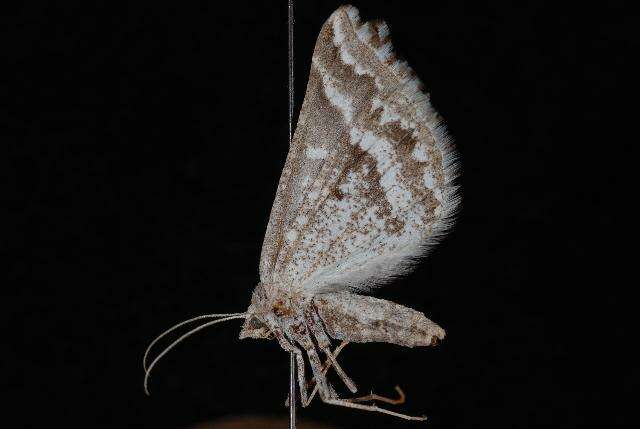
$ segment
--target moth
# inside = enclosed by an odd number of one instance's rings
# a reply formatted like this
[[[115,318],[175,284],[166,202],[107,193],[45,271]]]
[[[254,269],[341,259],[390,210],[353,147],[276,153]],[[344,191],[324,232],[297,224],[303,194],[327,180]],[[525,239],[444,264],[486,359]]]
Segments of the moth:
[[[457,157],[451,140],[412,69],[393,53],[387,25],[381,21],[361,23],[357,8],[346,5],[337,9],[323,25],[315,46],[307,89],[295,133],[279,183],[266,232],[259,264],[260,281],[253,292],[250,305],[245,313],[200,316],[174,326],[151,343],[144,359],[146,390],[148,376],[159,359],[184,338],[213,324],[237,318],[245,319],[239,338],[275,339],[284,350],[295,354],[301,403],[306,407],[317,393],[322,401],[328,404],[379,412],[414,420],[425,419],[399,413],[354,399],[341,398],[326,377],[331,367],[350,391],[356,393],[357,387],[337,361],[338,354],[347,343],[385,342],[407,347],[432,346],[445,337],[445,331],[421,312],[364,294],[406,273],[451,229],[460,199],[454,182],[458,169]],[[215,319],[192,330],[175,341],[148,366],[147,361],[150,348],[163,336],[183,325],[207,318]],[[333,348],[334,341],[342,341],[338,347]],[[363,400],[379,398],[376,394]],[[307,364],[313,377],[307,375]]]

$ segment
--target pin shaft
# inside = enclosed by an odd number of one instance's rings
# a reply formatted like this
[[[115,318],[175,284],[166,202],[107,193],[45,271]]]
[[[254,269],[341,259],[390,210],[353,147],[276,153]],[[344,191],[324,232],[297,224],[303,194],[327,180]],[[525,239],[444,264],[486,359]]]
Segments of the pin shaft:
[[[294,37],[294,23],[293,0],[288,0],[288,96],[288,113],[289,135],[289,146],[291,146],[293,135],[294,90],[294,51],[293,47]],[[290,369],[289,402],[289,429],[296,429],[296,363],[294,353],[290,351]]]

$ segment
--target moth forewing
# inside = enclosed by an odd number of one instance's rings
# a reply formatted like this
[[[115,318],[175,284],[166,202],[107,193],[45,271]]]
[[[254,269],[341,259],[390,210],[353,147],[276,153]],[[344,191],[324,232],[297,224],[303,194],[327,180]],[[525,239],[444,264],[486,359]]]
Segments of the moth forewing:
[[[345,292],[329,293],[319,294],[313,298],[313,304],[323,322],[328,334],[333,338],[353,342],[384,342],[409,347],[436,345],[438,341],[445,338],[445,330],[427,318],[423,313],[386,300]]]

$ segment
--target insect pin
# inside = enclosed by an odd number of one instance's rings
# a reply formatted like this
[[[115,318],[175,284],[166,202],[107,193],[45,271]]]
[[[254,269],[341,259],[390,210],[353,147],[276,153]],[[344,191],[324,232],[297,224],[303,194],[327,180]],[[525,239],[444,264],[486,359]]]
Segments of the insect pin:
[[[399,390],[401,399],[395,401],[372,394],[360,398],[342,399],[325,376],[331,367],[351,393],[358,390],[338,361],[338,354],[347,343],[384,342],[409,347],[432,346],[445,337],[445,331],[419,311],[363,294],[408,272],[451,227],[459,202],[455,181],[458,166],[453,145],[420,82],[406,62],[397,59],[393,52],[387,25],[382,21],[361,23],[357,8],[346,5],[337,9],[323,25],[316,43],[306,92],[299,119],[277,190],[265,236],[259,265],[260,281],[253,292],[250,305],[245,313],[204,315],[183,322],[169,329],[151,343],[144,356],[145,390],[152,369],[164,355],[183,339],[214,324],[233,319],[245,319],[239,338],[275,339],[284,350],[295,354],[301,403],[306,407],[317,394],[327,404],[383,413],[410,420],[425,420],[425,417],[402,414],[367,402],[376,401],[394,403],[403,400],[404,394]],[[186,324],[212,319],[181,336],[147,365],[149,350],[165,335]],[[307,363],[313,377],[308,382]],[[334,341],[342,342],[332,350]]]

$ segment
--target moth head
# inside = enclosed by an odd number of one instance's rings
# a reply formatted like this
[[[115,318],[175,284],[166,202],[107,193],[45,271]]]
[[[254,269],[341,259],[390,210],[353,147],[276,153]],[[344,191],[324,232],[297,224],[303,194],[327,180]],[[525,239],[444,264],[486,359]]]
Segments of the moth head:
[[[272,334],[271,330],[265,322],[258,317],[254,316],[249,316],[245,321],[241,330],[239,337],[241,339],[250,338],[259,339],[270,338]]]
[[[246,318],[239,336],[240,339],[249,338],[262,339],[271,337],[272,331],[269,327],[266,316],[268,312],[267,307],[267,299],[263,284],[259,283],[256,287],[252,295],[251,303],[246,313]]]

